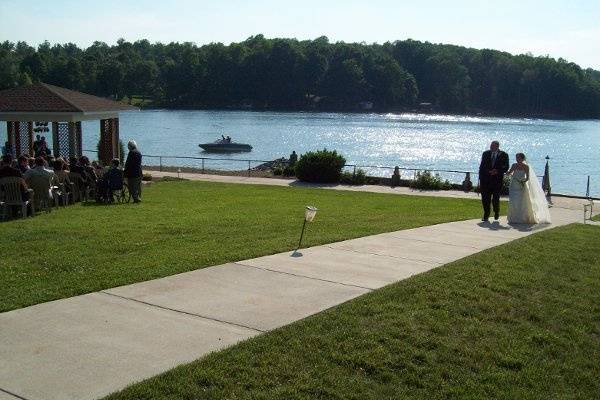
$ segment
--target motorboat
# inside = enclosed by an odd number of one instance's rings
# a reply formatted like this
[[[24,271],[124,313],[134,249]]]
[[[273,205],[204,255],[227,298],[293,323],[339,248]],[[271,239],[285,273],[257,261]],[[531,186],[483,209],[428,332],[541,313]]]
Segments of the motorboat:
[[[248,144],[233,142],[229,136],[226,137],[222,136],[222,139],[219,139],[214,142],[210,143],[198,144],[202,149],[207,152],[223,153],[238,152],[249,152],[252,150],[252,146]]]

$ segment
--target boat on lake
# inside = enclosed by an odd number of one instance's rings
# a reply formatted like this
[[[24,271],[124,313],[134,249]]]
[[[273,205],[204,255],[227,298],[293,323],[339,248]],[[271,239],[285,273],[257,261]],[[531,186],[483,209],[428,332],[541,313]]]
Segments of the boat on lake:
[[[220,153],[243,152],[249,152],[252,150],[252,146],[248,144],[233,142],[229,136],[226,137],[222,136],[222,139],[219,139],[214,142],[210,143],[204,143],[199,145],[204,151],[209,152]]]

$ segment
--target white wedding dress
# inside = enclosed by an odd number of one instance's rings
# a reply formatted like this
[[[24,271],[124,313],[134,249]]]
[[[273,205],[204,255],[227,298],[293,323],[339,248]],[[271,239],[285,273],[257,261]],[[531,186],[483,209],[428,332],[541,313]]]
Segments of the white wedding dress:
[[[542,188],[532,167],[530,165],[529,170],[530,179],[526,182],[522,183],[526,176],[525,170],[520,169],[516,169],[511,178],[509,190],[509,200],[508,223],[533,224],[547,224],[551,223],[551,218],[546,198]]]

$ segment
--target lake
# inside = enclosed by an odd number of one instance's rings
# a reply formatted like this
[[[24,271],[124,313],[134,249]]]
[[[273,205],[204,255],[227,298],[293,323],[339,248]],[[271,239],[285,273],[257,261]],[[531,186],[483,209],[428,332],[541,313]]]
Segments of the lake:
[[[516,152],[524,152],[538,175],[543,174],[546,155],[550,156],[552,186],[554,193],[585,194],[587,177],[591,175],[591,193],[600,196],[600,120],[571,121],[515,118],[503,118],[413,114],[378,114],[215,111],[146,110],[122,113],[120,119],[120,137],[125,142],[131,138],[136,139],[143,154],[226,158],[224,161],[206,161],[206,168],[245,169],[248,165],[234,161],[242,159],[270,160],[281,157],[288,157],[293,149],[300,154],[310,150],[323,149],[334,149],[346,157],[348,164],[448,170],[476,171],[482,151],[488,148],[491,140],[500,140],[502,150],[508,151],[512,163]],[[252,144],[253,152],[228,155],[213,155],[202,152],[197,144],[214,141],[222,134],[230,135],[235,141]],[[83,127],[85,149],[96,149],[99,127],[98,121],[87,121]],[[200,160],[163,159],[164,165],[199,166]],[[390,175],[390,170],[363,167],[371,175]],[[461,182],[465,175],[445,174],[452,181]],[[145,164],[158,164],[158,160],[145,158]],[[1,135],[5,136],[6,127],[3,123]],[[403,176],[413,176],[409,171]]]

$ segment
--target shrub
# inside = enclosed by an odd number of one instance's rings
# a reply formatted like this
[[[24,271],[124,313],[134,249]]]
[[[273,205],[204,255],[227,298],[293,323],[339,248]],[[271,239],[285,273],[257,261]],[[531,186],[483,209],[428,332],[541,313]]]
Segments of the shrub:
[[[294,166],[286,166],[283,170],[282,175],[288,177],[295,176],[296,173],[295,168]]]
[[[412,181],[409,186],[412,188],[422,190],[450,190],[452,186],[448,180],[443,180],[438,174],[434,174],[429,171],[419,171],[416,175],[416,179]]]
[[[168,176],[164,176],[160,178],[159,181],[164,182],[176,182],[185,181],[189,181],[189,179],[183,178],[174,177]]]
[[[281,167],[277,166],[278,167],[273,168],[273,175],[278,176],[282,175],[283,173],[283,169]]]
[[[367,183],[367,177],[365,171],[361,169],[356,169],[356,173],[347,171],[342,173],[341,176],[340,182],[344,184],[357,185],[363,185]]]
[[[341,171],[346,161],[344,157],[340,155],[335,151],[329,151],[325,149],[321,151],[309,152],[302,155],[296,164],[296,175],[299,180],[308,182],[327,183],[334,183],[340,181]]]
[[[142,181],[152,181],[153,179],[152,175],[148,173],[144,173],[142,177]]]

